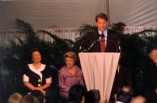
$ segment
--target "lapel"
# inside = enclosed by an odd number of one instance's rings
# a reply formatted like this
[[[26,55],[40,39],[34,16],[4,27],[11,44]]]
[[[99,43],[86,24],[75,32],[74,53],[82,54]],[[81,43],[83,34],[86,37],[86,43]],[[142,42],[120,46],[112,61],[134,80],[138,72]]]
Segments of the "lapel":
[[[107,51],[110,46],[110,42],[112,41],[111,34],[110,30],[107,29],[107,38],[105,51]]]

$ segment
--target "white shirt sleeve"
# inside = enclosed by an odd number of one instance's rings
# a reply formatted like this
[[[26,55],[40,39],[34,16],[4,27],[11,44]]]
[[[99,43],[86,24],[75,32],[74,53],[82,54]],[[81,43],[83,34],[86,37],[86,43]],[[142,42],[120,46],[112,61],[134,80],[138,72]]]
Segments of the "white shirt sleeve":
[[[46,83],[52,83],[52,77],[46,79]]]
[[[23,81],[29,81],[29,77],[24,74],[23,77]]]

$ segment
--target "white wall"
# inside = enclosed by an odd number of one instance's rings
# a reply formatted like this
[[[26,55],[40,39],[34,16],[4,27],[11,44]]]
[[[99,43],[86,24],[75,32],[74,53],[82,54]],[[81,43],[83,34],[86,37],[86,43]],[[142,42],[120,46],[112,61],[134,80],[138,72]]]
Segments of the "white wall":
[[[6,29],[11,28],[12,24],[16,17],[20,18],[32,24],[35,28],[39,29],[40,28],[69,28],[78,27],[85,22],[89,24],[95,24],[95,15],[100,12],[102,12],[106,13],[106,9],[105,7],[106,3],[105,0],[32,0],[34,1],[25,0],[19,1],[21,0],[11,1],[6,1],[2,0],[4,1],[0,1],[0,29]]]

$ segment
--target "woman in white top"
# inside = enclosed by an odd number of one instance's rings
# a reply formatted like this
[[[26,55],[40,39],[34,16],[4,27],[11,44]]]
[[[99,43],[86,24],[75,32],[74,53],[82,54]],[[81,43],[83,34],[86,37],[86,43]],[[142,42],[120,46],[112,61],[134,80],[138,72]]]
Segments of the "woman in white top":
[[[34,49],[33,51],[32,49],[32,59],[33,63],[32,64],[28,64],[24,73],[23,77],[23,81],[24,85],[26,88],[26,92],[29,94],[31,94],[37,97],[41,103],[43,103],[43,101],[46,101],[46,103],[51,103],[50,100],[50,99],[55,98],[57,97],[51,97],[54,96],[58,96],[56,95],[52,95],[54,94],[58,94],[55,92],[59,92],[56,90],[52,90],[51,86],[52,80],[51,72],[50,68],[49,68],[44,64],[41,63],[41,54],[39,50],[38,49]],[[53,93],[54,92],[56,93]],[[45,98],[47,99],[44,99]]]

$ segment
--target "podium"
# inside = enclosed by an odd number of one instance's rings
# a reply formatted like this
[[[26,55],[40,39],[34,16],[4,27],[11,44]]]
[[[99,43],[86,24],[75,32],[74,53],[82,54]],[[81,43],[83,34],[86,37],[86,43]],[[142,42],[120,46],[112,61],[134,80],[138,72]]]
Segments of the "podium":
[[[107,101],[109,100],[113,84],[115,76],[116,71],[118,64],[120,53],[79,53],[80,63],[81,61],[82,70],[84,77],[87,88],[87,90],[96,89],[98,89],[100,92],[101,100],[102,102]]]

